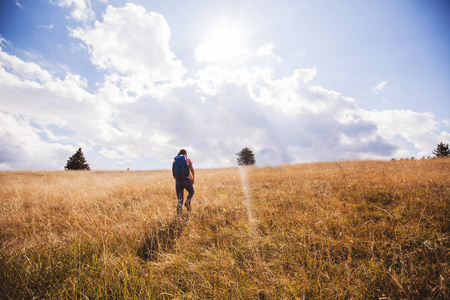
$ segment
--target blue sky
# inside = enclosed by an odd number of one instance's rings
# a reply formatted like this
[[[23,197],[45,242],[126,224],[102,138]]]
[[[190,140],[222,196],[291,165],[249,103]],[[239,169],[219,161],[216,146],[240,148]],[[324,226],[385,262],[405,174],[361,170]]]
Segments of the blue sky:
[[[91,169],[168,169],[179,148],[185,148],[197,167],[206,168],[236,166],[235,153],[244,147],[253,149],[258,165],[277,165],[286,163],[351,159],[382,159],[429,156],[439,142],[450,143],[450,59],[450,5],[448,1],[352,1],[206,1],[6,0],[0,2],[0,170],[38,169],[62,170],[68,158],[81,146]]]

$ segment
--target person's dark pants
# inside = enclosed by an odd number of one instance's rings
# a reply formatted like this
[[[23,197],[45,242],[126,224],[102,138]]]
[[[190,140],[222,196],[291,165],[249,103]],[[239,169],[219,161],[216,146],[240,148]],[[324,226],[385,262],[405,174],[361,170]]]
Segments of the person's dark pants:
[[[189,206],[191,200],[194,195],[194,189],[191,178],[185,178],[187,179],[178,180],[177,178],[176,183],[176,191],[178,200],[177,209],[177,215],[180,216],[182,212],[182,208],[184,200],[184,189],[186,189],[189,194],[188,195],[186,201],[186,206]]]

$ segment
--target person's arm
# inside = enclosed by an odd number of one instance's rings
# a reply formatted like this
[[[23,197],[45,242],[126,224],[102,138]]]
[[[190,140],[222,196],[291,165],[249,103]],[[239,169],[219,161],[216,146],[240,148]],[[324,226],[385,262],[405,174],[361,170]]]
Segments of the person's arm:
[[[194,177],[195,179],[193,164],[191,163],[190,162],[189,167],[191,171],[192,177],[192,184],[194,184]]]

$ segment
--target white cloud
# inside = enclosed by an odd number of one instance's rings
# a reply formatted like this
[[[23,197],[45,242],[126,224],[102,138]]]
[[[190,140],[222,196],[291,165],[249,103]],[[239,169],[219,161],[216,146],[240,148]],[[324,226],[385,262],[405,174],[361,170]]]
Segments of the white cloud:
[[[280,62],[284,61],[279,57],[274,55],[273,51],[274,47],[274,45],[270,43],[267,43],[262,46],[256,51],[256,56],[268,56],[273,57]]]
[[[118,133],[112,124],[110,118],[113,109],[103,101],[86,91],[86,80],[77,75],[67,73],[64,79],[57,78],[34,63],[27,63],[0,50],[0,110],[3,115],[2,132],[1,136],[2,144],[11,146],[10,150],[2,150],[7,157],[16,153],[21,158],[8,160],[10,168],[22,168],[28,164],[32,168],[55,168],[54,160],[59,160],[54,155],[69,154],[69,150],[75,147],[67,144],[88,146],[95,140],[108,142]],[[42,150],[41,155],[47,155],[41,162],[35,162],[37,153]],[[0,157],[5,168],[5,159]]]
[[[384,158],[393,156],[397,147],[389,141],[399,134],[412,141],[421,149],[428,146],[427,132],[436,130],[432,115],[409,112],[370,112],[359,109],[352,99],[346,98],[340,94],[312,84],[317,71],[313,69],[295,70],[291,76],[274,79],[272,70],[267,68],[244,68],[232,69],[211,65],[199,70],[195,77],[178,84],[167,86],[164,97],[160,97],[152,91],[133,96],[128,93],[121,76],[112,74],[93,95],[85,90],[87,81],[78,75],[67,73],[65,80],[59,79],[32,63],[26,63],[15,57],[0,51],[0,77],[2,96],[0,111],[7,112],[1,137],[4,145],[9,145],[1,154],[2,168],[20,168],[27,165],[34,167],[33,162],[37,154],[33,149],[45,151],[59,151],[58,164],[46,162],[46,166],[59,166],[64,155],[68,158],[77,147],[83,147],[86,154],[96,150],[98,155],[115,163],[116,168],[125,162],[146,158],[170,164],[171,154],[181,148],[187,148],[199,167],[235,166],[235,152],[247,146],[255,151],[259,164],[276,164],[299,161],[366,158]],[[411,127],[418,122],[428,124],[421,133],[395,126],[399,118]],[[20,158],[15,158],[14,153],[20,154]],[[115,94],[118,99],[111,99]]]
[[[273,48],[274,48],[273,44],[267,43],[259,48],[256,53],[257,56],[269,56],[273,55]]]
[[[51,74],[47,71],[40,68],[40,66],[34,63],[27,63],[15,56],[10,55],[3,51],[3,47],[0,47],[0,66],[4,70],[11,76],[16,76],[24,80],[37,80],[41,82],[46,82],[51,78]]]
[[[116,150],[114,149],[110,149],[103,148],[97,152],[107,158],[114,160],[118,160],[123,159],[124,155],[120,153]]]
[[[134,86],[125,83],[127,88],[134,92],[139,93],[152,88],[155,82],[178,81],[186,71],[182,64],[170,49],[169,42],[171,34],[167,23],[162,15],[152,12],[148,12],[141,6],[129,3],[124,8],[117,8],[108,5],[103,16],[103,22],[96,22],[94,27],[78,28],[71,31],[72,36],[80,39],[89,47],[92,63],[102,69],[120,73],[124,81],[133,82]]]
[[[401,143],[412,143],[418,152],[426,155],[441,141],[449,140],[448,130],[438,133],[440,125],[432,114],[401,110],[369,111],[360,109],[354,100],[315,84],[316,69],[296,69],[289,76],[275,77],[275,70],[267,67],[226,66],[219,64],[207,64],[189,78],[181,78],[186,69],[169,48],[170,30],[163,16],[146,10],[140,6],[129,4],[122,8],[107,7],[102,22],[97,21],[94,26],[74,29],[71,34],[88,45],[93,65],[109,72],[94,92],[87,91],[87,79],[67,71],[64,78],[58,78],[37,63],[25,61],[0,49],[0,169],[62,169],[69,156],[81,146],[92,169],[119,168],[124,163],[149,160],[170,166],[172,158],[180,148],[187,148],[197,167],[219,167],[236,165],[235,153],[246,146],[254,150],[258,164],[276,164],[305,161],[378,158],[384,159],[408,153],[400,151]],[[273,45],[267,44],[256,53],[267,56],[273,55]],[[379,83],[378,90],[382,90],[386,84]],[[0,37],[0,45],[8,43]],[[448,120],[444,120],[442,124],[448,127]]]
[[[388,140],[395,140],[398,136],[413,144],[415,148],[419,150],[418,155],[423,156],[429,154],[436,144],[440,141],[445,139],[446,133],[445,131],[439,133],[439,124],[435,119],[434,115],[430,113],[420,113],[409,110],[395,110],[373,111],[365,111],[361,110],[360,113],[361,117],[374,123],[377,127],[377,133],[382,137]],[[398,156],[404,155],[402,154],[396,155]]]
[[[384,91],[385,87],[387,83],[386,81],[382,81],[378,83],[377,83],[373,89],[372,90],[372,91],[374,94],[378,94],[383,91]]]
[[[41,139],[40,135],[41,131],[32,125],[32,120],[28,118],[18,115],[14,115],[0,111],[0,169],[63,169],[68,155],[72,150],[72,146],[46,142]]]
[[[68,7],[72,9],[71,13],[70,14],[70,18],[71,18],[77,21],[85,23],[95,18],[95,15],[93,11],[92,12],[91,4],[90,0],[56,0],[58,5],[62,7]]]
[[[49,31],[49,32],[52,31],[53,27],[54,27],[53,24],[49,24],[51,25],[40,25],[36,26],[40,29],[43,29]]]
[[[234,153],[243,147],[248,146],[257,152],[259,164],[275,164],[296,161],[327,159],[331,157],[354,158],[365,156],[387,156],[392,153],[394,146],[376,134],[376,125],[360,118],[357,122],[343,123],[337,116],[348,110],[356,110],[354,103],[337,93],[309,84],[316,70],[298,70],[290,77],[274,79],[268,70],[255,68],[233,70],[209,65],[206,69],[199,71],[197,79],[189,84],[171,91],[164,101],[156,101],[150,97],[143,97],[129,106],[128,110],[117,116],[125,121],[121,127],[135,132],[142,128],[152,128],[149,132],[157,131],[168,139],[157,141],[164,151],[189,146],[195,155],[202,158],[201,165],[212,166],[220,160],[223,165],[235,165]],[[341,134],[347,135],[352,143],[341,143],[340,138]],[[151,117],[145,118],[138,114],[152,111]]]

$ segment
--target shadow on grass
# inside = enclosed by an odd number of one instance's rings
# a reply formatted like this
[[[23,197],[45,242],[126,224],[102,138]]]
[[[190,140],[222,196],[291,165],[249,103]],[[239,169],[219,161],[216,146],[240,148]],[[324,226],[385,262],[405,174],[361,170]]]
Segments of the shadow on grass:
[[[189,219],[189,215],[184,215],[180,218],[176,217],[170,223],[166,224],[160,228],[152,231],[147,232],[143,243],[138,251],[138,256],[142,259],[148,261],[155,261],[158,257],[160,253],[170,251],[173,247],[176,239],[180,237],[184,228],[187,224]]]

